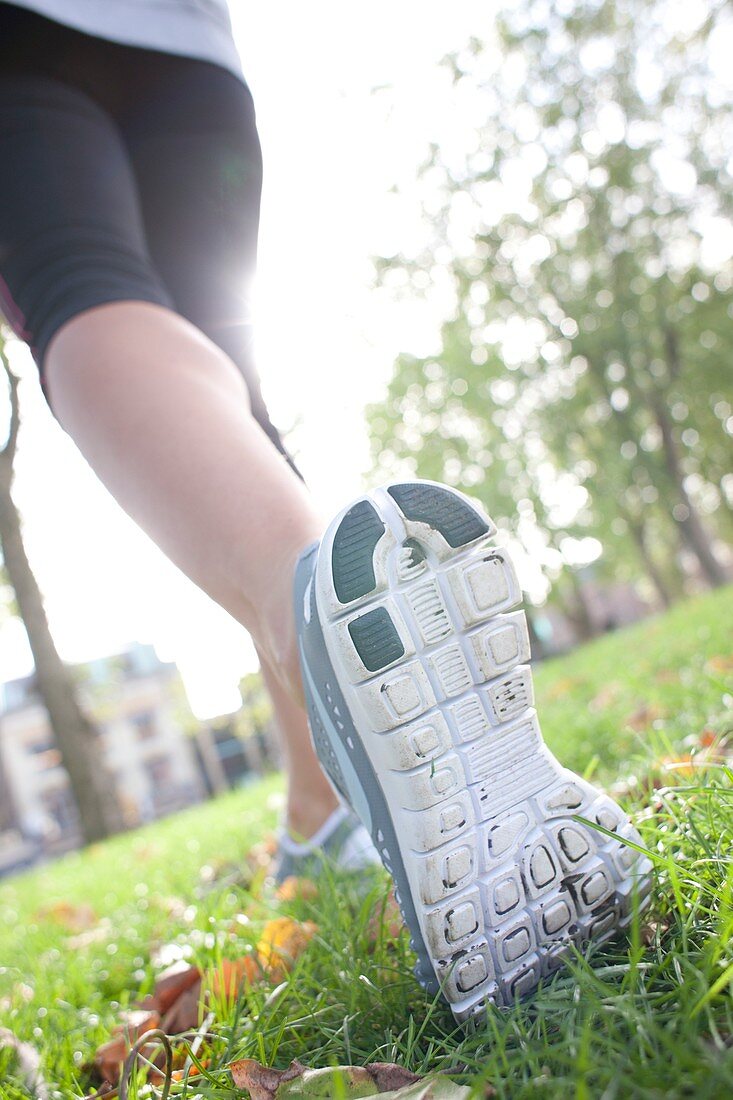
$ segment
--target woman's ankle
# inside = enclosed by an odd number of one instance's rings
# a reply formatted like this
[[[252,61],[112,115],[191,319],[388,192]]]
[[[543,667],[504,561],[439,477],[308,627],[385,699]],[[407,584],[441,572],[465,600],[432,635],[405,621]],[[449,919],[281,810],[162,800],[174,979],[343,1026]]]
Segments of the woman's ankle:
[[[319,783],[319,791],[294,792],[290,791],[288,796],[285,821],[288,832],[296,840],[302,841],[310,839],[321,827],[341,804],[324,775],[323,780],[324,787]]]

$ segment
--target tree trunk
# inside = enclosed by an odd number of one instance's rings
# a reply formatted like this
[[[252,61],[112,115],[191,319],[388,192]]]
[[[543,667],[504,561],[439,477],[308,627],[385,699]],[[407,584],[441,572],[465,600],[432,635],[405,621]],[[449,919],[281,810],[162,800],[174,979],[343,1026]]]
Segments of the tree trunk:
[[[8,830],[16,826],[17,816],[8,782],[5,773],[4,765],[1,752],[0,755],[0,833],[4,830]]]
[[[632,519],[627,513],[625,516],[631,533],[637,546],[638,552],[648,577],[654,588],[662,608],[669,608],[673,601],[672,595],[650,551],[647,541],[646,526],[643,521]]]
[[[578,642],[587,641],[594,637],[598,632],[593,622],[586,595],[583,590],[583,586],[572,567],[568,567],[562,572],[568,584],[559,586],[558,596],[563,612],[575,630]]]
[[[670,509],[671,516],[678,529],[681,540],[696,558],[704,575],[713,588],[729,582],[723,567],[712,552],[710,541],[698,512],[684,484],[684,475],[671,421],[662,395],[657,391],[650,392],[640,387],[634,378],[633,372],[629,370],[627,374],[628,384],[637,400],[648,407],[653,415],[662,436],[664,471],[686,513],[684,518],[676,518]],[[665,347],[670,377],[677,377],[680,371],[679,351],[675,334],[668,327],[664,332]],[[612,408],[610,388],[607,381],[603,365],[591,356],[587,356],[594,377],[601,391]],[[629,439],[636,439],[636,433],[628,412],[614,409],[613,414],[615,422],[623,425]],[[660,491],[663,487],[656,478],[652,476],[653,482]]]
[[[35,665],[37,683],[77,804],[83,836],[87,843],[106,837],[120,828],[121,822],[114,789],[107,774],[97,732],[80,707],[73,682],[57,651],[50,632],[41,594],[23,546],[20,518],[5,480],[0,481],[0,538],[5,566],[28,637]]]
[[[710,540],[695,505],[684,484],[684,475],[671,421],[663,400],[659,394],[654,394],[651,402],[662,439],[663,451],[667,473],[676,490],[680,503],[686,514],[680,517],[673,517],[686,544],[698,560],[701,569],[711,587],[717,587],[727,583],[728,579],[725,569],[713,553]]]

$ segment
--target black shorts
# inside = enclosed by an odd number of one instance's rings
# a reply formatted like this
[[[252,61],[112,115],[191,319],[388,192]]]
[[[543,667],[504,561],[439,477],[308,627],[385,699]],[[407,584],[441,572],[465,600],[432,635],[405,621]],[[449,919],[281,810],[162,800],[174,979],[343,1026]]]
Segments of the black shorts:
[[[119,300],[139,300],[170,307],[196,325],[236,363],[248,384],[254,414],[279,450],[286,453],[266,411],[252,357],[251,286],[255,270],[262,172],[261,154],[251,93],[239,78],[211,63],[108,42],[62,26],[26,10],[0,2],[0,308],[14,332],[29,344],[43,376],[44,358],[51,337],[69,319],[91,307]]]

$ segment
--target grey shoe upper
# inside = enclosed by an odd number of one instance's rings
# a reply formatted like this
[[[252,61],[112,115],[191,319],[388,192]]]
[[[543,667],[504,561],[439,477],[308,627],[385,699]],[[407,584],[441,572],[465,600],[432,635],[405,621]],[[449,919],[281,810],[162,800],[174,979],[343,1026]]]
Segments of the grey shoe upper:
[[[409,884],[401,859],[395,830],[383,791],[352,720],[327,651],[316,603],[314,578],[319,546],[315,545],[303,553],[297,564],[294,585],[295,611],[306,701],[312,737],[318,757],[335,786],[366,827],[385,866],[395,880],[395,895],[411,934],[411,943],[418,956],[416,974],[420,982],[433,994],[440,988],[421,934]]]
[[[321,841],[317,833],[312,844],[297,844],[288,841],[287,837],[281,837],[276,858],[277,864],[275,879],[279,883],[290,877],[317,879],[328,866],[338,871],[350,872],[363,870],[367,867],[379,864],[379,857],[368,835],[358,818],[349,810],[344,810],[341,819]]]

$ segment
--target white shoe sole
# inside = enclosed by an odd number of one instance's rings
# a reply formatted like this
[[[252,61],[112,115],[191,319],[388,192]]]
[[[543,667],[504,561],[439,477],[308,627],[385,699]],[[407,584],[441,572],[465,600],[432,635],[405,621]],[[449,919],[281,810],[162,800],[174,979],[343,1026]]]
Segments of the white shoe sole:
[[[460,1022],[480,1014],[487,1003],[507,1005],[535,991],[540,981],[560,968],[573,947],[605,941],[631,922],[634,910],[648,901],[651,863],[623,841],[641,842],[625,814],[611,799],[560,765],[544,744],[534,706],[529,640],[518,582],[507,552],[493,544],[494,525],[471,501],[454,491],[426,481],[378,489],[338,515],[321,541],[316,572],[316,603],[328,653],[357,732],[384,793],[400,852],[381,851],[387,865],[403,863],[421,938],[442,991]],[[573,819],[576,814],[614,833],[612,838]],[[377,820],[371,830],[378,849],[385,839]]]

